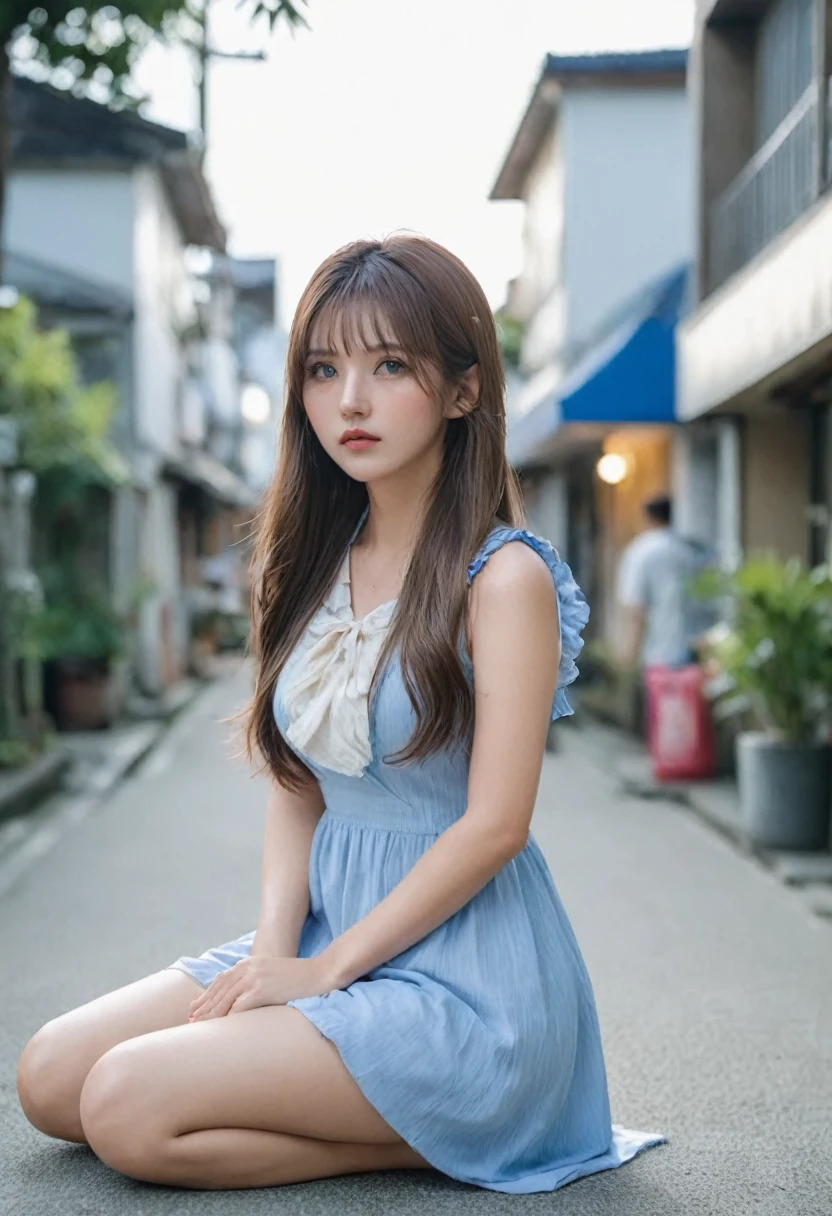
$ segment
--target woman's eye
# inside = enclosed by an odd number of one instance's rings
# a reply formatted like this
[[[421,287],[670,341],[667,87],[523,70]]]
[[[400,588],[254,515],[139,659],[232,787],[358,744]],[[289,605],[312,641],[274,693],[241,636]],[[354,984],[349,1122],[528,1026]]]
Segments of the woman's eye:
[[[380,365],[390,374],[396,374],[404,369],[404,365],[399,361],[394,359],[386,360]]]
[[[327,379],[331,379],[335,373],[335,369],[331,365],[319,362],[312,364],[309,370],[310,375],[314,378]]]

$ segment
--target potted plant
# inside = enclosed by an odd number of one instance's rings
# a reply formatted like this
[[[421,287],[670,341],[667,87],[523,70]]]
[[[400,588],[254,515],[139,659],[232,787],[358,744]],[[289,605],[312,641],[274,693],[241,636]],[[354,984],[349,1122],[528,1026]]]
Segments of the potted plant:
[[[737,773],[743,829],[749,844],[765,848],[812,850],[828,848],[832,794],[832,750],[830,746],[830,711],[832,707],[832,575],[825,565],[809,571],[797,559],[781,562],[770,556],[749,560],[733,574],[710,573],[698,582],[703,594],[724,596],[730,622],[711,631],[709,649],[717,671],[714,687],[721,713],[742,713],[751,729],[741,730],[736,739]]]
[[[56,724],[63,730],[98,729],[112,725],[118,710],[113,668],[114,660],[124,653],[126,638],[125,622],[112,606],[105,590],[93,588],[49,599],[31,622],[29,643],[31,648],[52,671],[54,682],[54,701]]]

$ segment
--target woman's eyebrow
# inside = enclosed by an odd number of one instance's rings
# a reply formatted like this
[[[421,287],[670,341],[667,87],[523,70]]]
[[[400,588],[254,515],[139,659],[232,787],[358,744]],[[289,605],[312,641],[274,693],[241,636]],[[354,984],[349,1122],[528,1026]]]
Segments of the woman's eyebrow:
[[[395,351],[401,352],[404,348],[394,341],[390,343],[381,343],[365,348],[365,353],[375,353]],[[339,352],[330,349],[314,348],[310,348],[308,352],[308,356],[330,357],[336,357]]]

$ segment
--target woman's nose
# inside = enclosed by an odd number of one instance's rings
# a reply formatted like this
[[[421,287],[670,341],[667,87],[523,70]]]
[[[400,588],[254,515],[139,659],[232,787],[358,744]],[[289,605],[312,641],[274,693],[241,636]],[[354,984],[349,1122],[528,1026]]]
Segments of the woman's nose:
[[[342,390],[340,406],[341,411],[344,416],[366,415],[369,405],[365,382],[359,371],[354,372],[347,372],[342,381]]]

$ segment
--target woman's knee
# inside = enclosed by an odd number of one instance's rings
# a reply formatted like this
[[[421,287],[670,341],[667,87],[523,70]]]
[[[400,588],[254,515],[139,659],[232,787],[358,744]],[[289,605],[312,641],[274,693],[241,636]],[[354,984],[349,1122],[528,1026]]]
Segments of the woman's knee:
[[[147,1181],[161,1181],[160,1169],[164,1166],[165,1146],[171,1138],[162,1127],[158,1102],[133,1041],[126,1041],[117,1045],[102,1055],[89,1071],[81,1091],[79,1106],[80,1121],[86,1141],[100,1159],[112,1168],[131,1177]]]
[[[18,1063],[17,1086],[20,1104],[29,1122],[39,1131],[56,1138],[79,1142],[83,1142],[84,1136],[79,1117],[79,1098],[82,1079],[78,1075],[77,1053],[73,1051],[72,1038],[65,1027],[63,1018],[59,1017],[45,1024],[26,1045]]]
[[[18,1088],[21,1104],[27,1117],[36,1128],[58,1138],[83,1142],[86,1138],[79,1115],[80,1095],[87,1076],[99,1058],[123,1041],[185,1022],[190,1004],[200,987],[181,971],[164,969],[130,985],[106,994],[49,1022],[34,1036],[22,1054],[18,1071]]]

